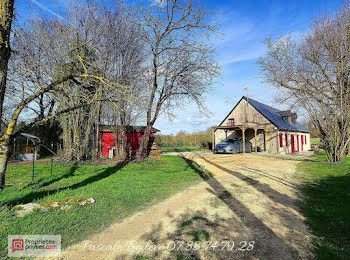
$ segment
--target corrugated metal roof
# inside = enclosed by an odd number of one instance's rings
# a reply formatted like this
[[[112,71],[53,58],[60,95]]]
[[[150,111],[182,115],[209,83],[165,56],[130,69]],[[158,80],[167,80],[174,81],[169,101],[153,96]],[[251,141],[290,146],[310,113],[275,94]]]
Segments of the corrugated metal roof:
[[[282,111],[272,107],[259,102],[253,99],[243,96],[242,100],[243,99],[244,99],[258,111],[267,119],[280,130],[291,131],[301,132],[305,132],[309,133],[310,131],[305,127],[297,123],[295,124],[291,124],[282,119],[282,118],[279,114],[279,112],[283,112]]]
[[[41,143],[41,139],[38,137],[30,134],[24,133],[19,134],[24,137],[29,139],[30,140],[34,143],[36,144],[40,144]]]

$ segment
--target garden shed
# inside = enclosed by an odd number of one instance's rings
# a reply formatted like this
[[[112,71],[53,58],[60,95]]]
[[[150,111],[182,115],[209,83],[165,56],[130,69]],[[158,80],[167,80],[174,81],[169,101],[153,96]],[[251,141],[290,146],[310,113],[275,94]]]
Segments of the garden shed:
[[[116,149],[120,146],[121,140],[121,131],[120,127],[106,126],[102,126],[102,128],[100,131],[100,153],[103,157],[106,156],[111,157],[111,149]],[[124,137],[127,144],[129,144],[132,151],[136,151],[139,147],[141,138],[144,134],[146,126],[127,126],[124,131]],[[161,131],[152,127],[150,137],[153,138],[156,133]]]

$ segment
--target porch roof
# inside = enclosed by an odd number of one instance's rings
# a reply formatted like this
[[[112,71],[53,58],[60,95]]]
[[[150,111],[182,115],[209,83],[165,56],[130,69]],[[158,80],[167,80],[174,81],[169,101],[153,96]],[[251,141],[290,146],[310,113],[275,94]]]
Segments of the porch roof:
[[[258,126],[242,125],[235,125],[233,126],[213,126],[214,131],[218,129],[227,130],[239,130],[237,129],[242,130],[243,128],[246,129],[250,129],[265,130],[265,126],[261,126],[257,125]]]

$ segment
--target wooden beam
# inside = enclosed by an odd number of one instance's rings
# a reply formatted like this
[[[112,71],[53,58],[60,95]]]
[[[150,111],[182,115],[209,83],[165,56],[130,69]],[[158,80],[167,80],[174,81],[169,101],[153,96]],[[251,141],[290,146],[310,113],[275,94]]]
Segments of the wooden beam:
[[[212,152],[214,152],[215,142],[215,138],[214,134],[215,130],[215,127],[213,127],[212,130]]]
[[[255,152],[257,152],[257,129],[254,129],[255,133]]]
[[[242,135],[243,149],[243,153],[245,153],[245,127],[242,127]]]

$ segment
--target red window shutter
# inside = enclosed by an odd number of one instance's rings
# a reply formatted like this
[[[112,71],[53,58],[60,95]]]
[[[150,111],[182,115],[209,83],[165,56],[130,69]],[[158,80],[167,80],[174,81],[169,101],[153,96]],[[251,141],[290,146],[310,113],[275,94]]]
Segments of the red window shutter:
[[[280,148],[281,147],[283,147],[283,136],[280,132],[279,137]]]
[[[299,143],[299,135],[297,135],[297,152],[301,151],[300,150]]]
[[[304,141],[304,135],[301,135],[301,151],[303,151]]]
[[[235,124],[235,120],[233,119],[229,119],[228,122],[228,126],[234,126]]]
[[[287,134],[285,134],[285,141],[286,147],[288,147],[288,143]]]
[[[306,142],[307,139],[305,134],[304,136],[305,140],[305,144],[307,144],[307,140]]]

